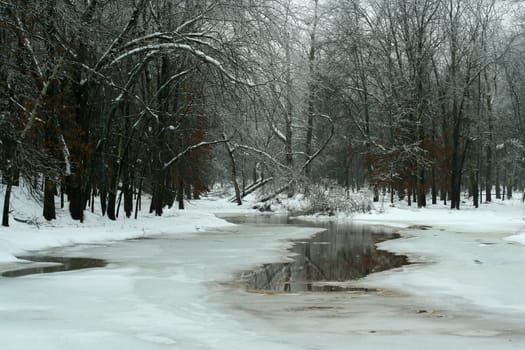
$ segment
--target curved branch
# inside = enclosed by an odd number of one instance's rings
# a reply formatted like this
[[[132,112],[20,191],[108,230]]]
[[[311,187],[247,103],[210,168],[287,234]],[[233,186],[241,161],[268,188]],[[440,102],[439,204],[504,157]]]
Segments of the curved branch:
[[[263,156],[271,161],[279,167],[285,170],[290,171],[291,169],[287,166],[281,163],[276,159],[266,152],[251,146],[235,144],[234,147],[242,148],[242,149],[256,153]]]
[[[188,153],[196,149],[206,146],[213,145],[221,143],[225,143],[229,141],[229,139],[222,139],[224,140],[220,140],[205,142],[201,142],[197,144],[189,146],[183,151],[179,153],[174,157],[170,160],[164,164],[163,169],[164,170],[182,158]]]
[[[334,123],[331,117],[328,116],[323,114],[315,114],[312,116],[316,117],[320,117],[326,119],[330,124],[330,134],[328,137],[318,150],[308,158],[308,159],[302,166],[300,171],[304,171],[310,164],[327,146],[335,133],[335,128]]]
[[[186,44],[174,43],[159,43],[155,44],[145,45],[128,51],[115,58],[111,63],[111,65],[115,64],[127,57],[143,52],[167,50],[182,50],[190,52],[193,55],[200,59],[204,62],[210,64],[216,68],[231,81],[252,87],[257,86],[252,82],[244,81],[234,76],[226,70],[220,61],[208,55],[204,52]]]

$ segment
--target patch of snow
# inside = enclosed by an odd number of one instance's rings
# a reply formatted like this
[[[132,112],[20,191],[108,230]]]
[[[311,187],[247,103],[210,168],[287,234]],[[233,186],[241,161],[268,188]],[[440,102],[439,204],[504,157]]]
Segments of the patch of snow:
[[[522,232],[511,236],[505,237],[505,240],[512,242],[516,242],[525,245],[525,231]]]

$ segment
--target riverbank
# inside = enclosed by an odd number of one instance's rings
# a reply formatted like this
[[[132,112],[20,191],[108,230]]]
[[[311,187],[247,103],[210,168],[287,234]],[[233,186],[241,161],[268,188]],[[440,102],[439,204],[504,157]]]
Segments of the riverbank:
[[[161,234],[166,233],[173,234],[203,231],[210,228],[230,226],[233,225],[219,218],[214,214],[224,211],[241,213],[252,212],[248,207],[237,208],[226,200],[214,197],[205,198],[199,201],[186,202],[186,210],[180,210],[173,208],[165,210],[161,217],[150,214],[145,210],[140,212],[138,220],[121,217],[114,221],[86,209],[84,223],[70,219],[67,209],[57,209],[57,220],[45,221],[41,214],[42,210],[28,194],[17,189],[13,193],[11,218],[9,227],[0,226],[0,263],[12,263],[20,260],[15,257],[29,251],[43,250],[56,247],[80,244],[109,242]],[[144,196],[143,208],[149,208],[149,198]]]

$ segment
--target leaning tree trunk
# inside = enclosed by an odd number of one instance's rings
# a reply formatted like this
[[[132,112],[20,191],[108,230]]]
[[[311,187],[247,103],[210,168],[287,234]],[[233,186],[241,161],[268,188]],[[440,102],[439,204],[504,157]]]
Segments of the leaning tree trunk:
[[[239,185],[237,181],[237,167],[236,162],[234,156],[235,149],[230,147],[229,143],[227,142],[226,141],[225,145],[227,149],[231,163],[231,179],[234,186],[235,193],[235,197],[237,205],[242,205],[242,201],[241,196]]]

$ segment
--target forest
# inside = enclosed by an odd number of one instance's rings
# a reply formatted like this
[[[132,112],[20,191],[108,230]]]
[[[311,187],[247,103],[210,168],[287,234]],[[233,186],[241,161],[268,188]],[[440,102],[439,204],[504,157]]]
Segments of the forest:
[[[264,203],[279,194],[314,194],[317,187],[342,189],[350,193],[367,187],[376,201],[382,193],[391,202],[402,200],[420,208],[440,201],[457,210],[467,196],[474,205],[508,197],[525,186],[525,19],[520,1],[478,0],[0,0],[0,169],[4,189],[2,225],[9,226],[10,197],[14,186],[25,186],[42,205],[45,220],[56,219],[56,206],[67,207],[73,219],[82,221],[86,210],[98,212],[114,221],[119,216],[133,217],[142,209],[160,216],[166,207],[184,208],[184,199],[197,199],[218,183],[232,187],[239,205],[245,195],[258,190]],[[151,195],[150,208],[140,208],[143,194]]]

